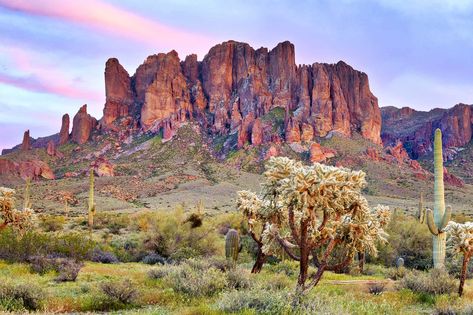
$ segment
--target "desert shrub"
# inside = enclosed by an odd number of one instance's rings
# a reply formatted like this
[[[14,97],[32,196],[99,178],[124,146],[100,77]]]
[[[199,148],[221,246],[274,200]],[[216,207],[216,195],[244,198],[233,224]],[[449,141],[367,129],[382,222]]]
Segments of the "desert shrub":
[[[180,208],[170,213],[160,213],[156,214],[156,218],[155,225],[149,233],[144,242],[144,246],[146,250],[154,252],[166,258],[170,258],[175,261],[181,261],[189,258],[204,257],[208,257],[221,252],[223,248],[220,238],[215,232],[215,229],[207,219],[201,226],[193,228],[191,222],[184,223],[185,219],[184,213]]]
[[[62,230],[66,221],[64,216],[46,215],[41,215],[40,218],[39,224],[40,228],[47,232],[52,232]]]
[[[111,282],[103,283],[100,287],[102,291],[106,296],[112,300],[114,300],[124,304],[130,304],[134,302],[138,294],[138,292],[130,280],[127,280],[119,282]]]
[[[7,311],[15,311],[22,310],[35,311],[41,309],[45,298],[45,294],[42,289],[30,283],[26,284],[18,284],[4,283],[0,285],[0,308]]]
[[[146,255],[142,260],[143,263],[151,265],[161,264],[162,265],[166,263],[166,259],[160,255],[155,253],[151,253],[151,254]]]
[[[294,281],[290,279],[284,274],[275,274],[270,277],[269,277],[262,283],[262,287],[265,289],[270,290],[281,290],[292,287],[294,285]]]
[[[122,238],[118,236],[113,238],[110,244],[111,249],[117,257],[119,261],[126,262],[141,262],[148,253],[143,246],[143,239],[140,235],[132,234],[128,234]]]
[[[170,287],[176,291],[192,297],[206,296],[210,296],[223,290],[227,285],[226,274],[210,266],[204,262],[191,259],[180,263],[182,264],[171,266],[167,266],[167,271],[162,280]]]
[[[446,268],[449,273],[450,274],[456,278],[460,278],[463,257],[455,256],[453,257],[449,257],[445,260],[445,264]],[[473,278],[473,260],[470,260],[468,264],[467,272],[466,274],[466,278],[469,279]]]
[[[126,228],[130,225],[130,219],[128,215],[120,215],[103,212],[100,212],[95,215],[94,220],[94,228],[97,229],[107,228],[112,234],[119,234],[120,230]]]
[[[171,266],[165,266],[161,267],[160,267],[152,269],[148,271],[148,277],[156,280],[161,279],[168,275],[173,267]]]
[[[109,264],[118,263],[119,261],[113,252],[105,251],[99,248],[95,248],[91,251],[90,256],[90,260],[94,262],[104,263],[105,264]]]
[[[400,267],[398,268],[396,267],[392,267],[386,270],[386,277],[393,280],[399,280],[405,277],[408,272],[408,270],[404,267]]]
[[[26,232],[21,238],[15,232],[8,228],[0,232],[0,258],[10,262],[26,262],[30,257],[37,256],[46,256],[50,255],[67,257],[79,260],[83,260],[87,258],[90,250],[96,246],[94,242],[84,235],[77,233],[54,234],[31,231]]]
[[[375,283],[368,284],[368,292],[371,294],[375,295],[379,295],[383,293],[385,291],[386,283],[378,282],[373,282]]]
[[[71,281],[75,281],[80,271],[83,266],[83,263],[68,258],[64,258],[49,256],[48,257],[42,256],[34,256],[29,259],[30,265],[31,270],[36,273],[42,275],[51,271],[54,271],[58,273],[58,276],[54,280],[58,282]]]
[[[215,308],[226,313],[234,313],[243,312],[249,310],[254,310],[258,314],[288,314],[290,311],[289,294],[284,291],[269,291],[257,289],[252,290],[241,290],[239,291],[235,290],[223,293],[219,299],[215,304]]]
[[[400,287],[412,290],[413,292],[436,295],[442,294],[446,294],[455,292],[457,288],[456,280],[449,275],[446,271],[439,269],[433,269],[427,273],[415,271],[406,274],[404,278],[400,282]]]
[[[283,273],[288,276],[292,276],[297,274],[298,272],[298,266],[297,262],[290,260],[286,260],[280,262],[276,264],[268,265],[266,268],[273,273],[280,274],[278,273]]]
[[[74,281],[76,280],[80,271],[83,266],[83,263],[70,259],[62,259],[59,263],[57,270],[59,274],[55,279],[55,281],[59,282]]]
[[[403,257],[405,263],[405,267],[422,270],[426,270],[432,266],[432,237],[425,223],[421,224],[413,217],[397,214],[395,218],[390,222],[386,230],[389,236],[387,244],[379,244],[378,247],[379,252],[377,257],[367,257],[367,262],[380,263],[388,267],[395,265],[395,262],[398,257]]]
[[[233,269],[229,269],[226,273],[227,285],[229,288],[236,289],[247,289],[251,287],[252,285],[252,280],[250,279],[250,275],[248,271],[240,268],[231,268]]]

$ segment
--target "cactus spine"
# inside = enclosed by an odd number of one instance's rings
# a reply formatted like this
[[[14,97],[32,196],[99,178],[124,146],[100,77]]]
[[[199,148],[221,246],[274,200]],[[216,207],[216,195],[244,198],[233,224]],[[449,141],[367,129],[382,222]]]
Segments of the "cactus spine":
[[[231,266],[235,268],[238,257],[240,249],[240,243],[238,231],[234,229],[230,229],[227,233],[225,239],[225,254],[228,261],[231,262]]]
[[[450,206],[445,207],[444,192],[443,165],[442,142],[442,134],[440,129],[436,129],[434,141],[434,189],[434,211],[427,209],[426,214],[427,224],[430,231],[433,235],[433,260],[434,268],[444,268],[446,245],[446,234],[444,230],[450,219],[452,210]]]
[[[96,210],[96,206],[94,200],[94,173],[93,169],[90,170],[89,185],[89,190],[88,211],[88,223],[90,230],[93,226],[94,222],[94,217]]]
[[[26,179],[24,194],[24,200],[23,209],[31,209],[32,205],[30,198],[30,186],[31,180],[28,176]]]

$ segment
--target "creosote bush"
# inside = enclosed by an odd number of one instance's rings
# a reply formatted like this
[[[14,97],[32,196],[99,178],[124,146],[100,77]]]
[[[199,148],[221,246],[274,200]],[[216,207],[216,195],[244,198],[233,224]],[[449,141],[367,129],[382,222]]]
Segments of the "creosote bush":
[[[62,230],[64,226],[65,222],[65,217],[63,216],[47,215],[41,215],[40,218],[39,226],[46,232],[52,232]]]

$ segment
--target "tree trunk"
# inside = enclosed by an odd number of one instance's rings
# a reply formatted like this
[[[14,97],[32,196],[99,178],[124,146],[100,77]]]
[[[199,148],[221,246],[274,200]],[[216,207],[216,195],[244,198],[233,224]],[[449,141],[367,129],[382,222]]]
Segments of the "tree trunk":
[[[300,251],[300,270],[298,279],[298,283],[297,285],[301,292],[303,292],[304,288],[307,278],[308,274],[309,258],[309,250],[307,242],[307,221],[301,222],[300,245],[299,243]]]
[[[261,247],[260,248],[259,246],[257,255],[256,260],[251,271],[251,273],[260,273],[264,264],[266,261],[267,256],[264,254]]]
[[[365,253],[364,251],[362,252],[358,252],[358,258],[359,262],[358,260],[359,269],[360,273],[362,273],[364,269],[365,259]]]
[[[470,253],[469,255],[468,253],[464,255],[461,273],[460,279],[460,283],[458,293],[460,297],[461,297],[463,293],[463,289],[466,277],[468,266],[468,265],[470,258]]]

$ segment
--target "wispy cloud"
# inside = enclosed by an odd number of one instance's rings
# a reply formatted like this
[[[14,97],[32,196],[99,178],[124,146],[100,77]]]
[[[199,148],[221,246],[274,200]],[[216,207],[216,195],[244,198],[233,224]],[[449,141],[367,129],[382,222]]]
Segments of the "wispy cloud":
[[[214,40],[207,36],[195,33],[166,25],[142,15],[137,14],[100,0],[63,1],[51,0],[36,1],[22,0],[0,0],[0,6],[11,10],[33,15],[48,17],[62,20],[66,22],[72,22],[99,32],[105,32],[119,37],[123,37],[144,43],[151,47],[164,44],[170,48],[180,49],[181,48],[187,52],[190,47],[203,52]]]

